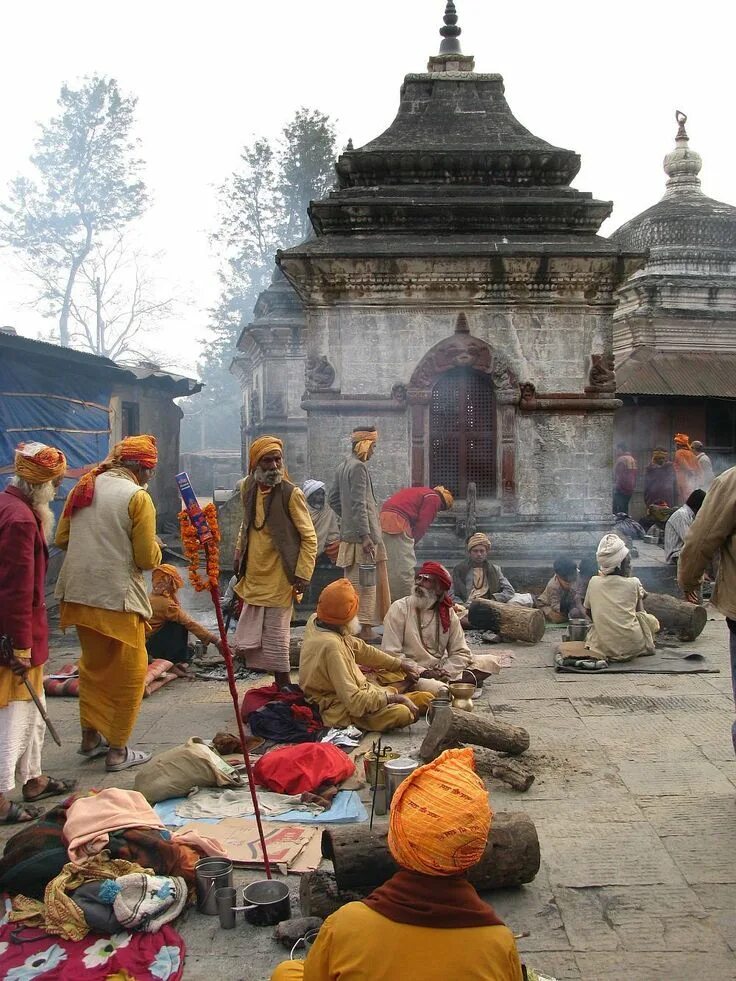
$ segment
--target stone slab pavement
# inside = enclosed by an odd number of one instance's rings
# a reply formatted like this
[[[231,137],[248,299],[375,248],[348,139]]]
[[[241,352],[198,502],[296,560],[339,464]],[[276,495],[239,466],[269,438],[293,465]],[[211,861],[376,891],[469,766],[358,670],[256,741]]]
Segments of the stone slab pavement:
[[[527,727],[533,740],[527,755],[538,777],[528,793],[520,794],[491,779],[487,782],[495,810],[526,810],[536,823],[541,842],[542,868],[533,884],[487,896],[515,933],[530,932],[519,944],[528,964],[562,981],[694,981],[698,979],[736,979],[736,767],[730,734],[734,709],[731,697],[725,622],[713,611],[705,631],[692,647],[721,669],[720,675],[557,676],[551,668],[551,650],[561,631],[550,626],[540,645],[513,645],[515,664],[489,683],[475,710]],[[239,924],[235,931],[220,931],[217,920],[189,910],[178,923],[187,945],[186,981],[262,981],[287,953],[272,940],[270,931]],[[219,729],[233,729],[231,701],[225,683],[178,680],[143,702],[134,743],[158,752],[193,736],[210,737]],[[78,777],[81,787],[132,786],[133,772],[107,776],[101,762],[81,762],[76,754],[78,732],[76,699],[49,699],[50,710],[65,743],[60,750],[47,738],[44,753],[45,768],[54,774]],[[423,722],[390,736],[392,747],[410,753],[418,749],[427,725]],[[52,668],[77,656],[76,637],[54,630]],[[208,597],[188,597],[186,605],[208,617]],[[289,877],[294,909],[298,913],[298,878]],[[257,874],[238,872],[238,881],[257,879]]]

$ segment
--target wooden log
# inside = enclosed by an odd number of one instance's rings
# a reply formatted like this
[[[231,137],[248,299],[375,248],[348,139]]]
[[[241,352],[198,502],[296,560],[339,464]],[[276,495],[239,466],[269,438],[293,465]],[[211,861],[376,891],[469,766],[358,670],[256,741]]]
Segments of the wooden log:
[[[530,740],[528,732],[523,728],[486,717],[455,709],[446,709],[435,713],[419,752],[423,761],[431,761],[446,749],[462,744],[468,744],[496,750],[513,755],[520,755],[529,748]]]
[[[300,908],[304,917],[318,917],[322,919],[326,918],[346,903],[362,899],[367,895],[370,890],[363,892],[345,891],[339,892],[334,874],[323,869],[303,874],[300,879]]]
[[[479,891],[518,886],[533,880],[540,868],[540,847],[535,825],[527,814],[520,812],[499,812],[494,817],[485,852],[480,861],[468,873],[469,880]],[[337,891],[366,894],[387,880],[398,868],[389,851],[385,833],[371,832],[364,825],[326,829],[322,835],[322,855],[333,862]],[[308,915],[324,915],[311,908]]]
[[[529,789],[535,780],[535,776],[522,760],[506,757],[502,757],[490,750],[474,747],[475,766],[478,773],[482,775],[487,774],[509,785],[515,790],[523,792]]]
[[[695,640],[703,630],[707,622],[707,612],[704,606],[688,603],[670,595],[664,594],[648,593],[644,600],[644,609],[658,619],[662,630],[669,630],[676,633],[681,641],[688,642]]]
[[[489,621],[487,626],[478,625],[477,629],[490,629],[507,639],[538,643],[544,635],[546,623],[542,610],[506,603],[499,603],[495,601],[486,599],[474,601],[486,608],[490,614]]]

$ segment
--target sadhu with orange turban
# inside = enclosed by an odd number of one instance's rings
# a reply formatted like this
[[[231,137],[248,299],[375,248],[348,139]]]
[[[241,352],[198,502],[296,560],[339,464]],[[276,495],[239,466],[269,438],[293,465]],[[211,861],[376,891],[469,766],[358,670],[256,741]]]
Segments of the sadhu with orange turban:
[[[153,613],[148,625],[150,630],[146,642],[148,656],[151,661],[159,658],[183,665],[191,659],[192,655],[188,642],[188,636],[190,632],[206,646],[212,644],[220,648],[221,644],[219,637],[193,619],[181,606],[177,592],[184,586],[182,575],[176,567],[168,563],[156,566],[152,571],[152,590],[149,597]],[[183,669],[178,673],[184,673]]]
[[[150,754],[130,747],[128,743],[143,697],[148,660],[146,650],[146,623],[153,614],[142,572],[160,565],[161,552],[156,535],[156,511],[152,500],[144,487],[157,463],[156,439],[150,435],[128,437],[115,445],[106,460],[87,473],[70,492],[57,533],[56,544],[67,552],[57,583],[56,595],[60,602],[62,628],[76,626],[81,646],[79,699],[82,734],[81,755],[91,757],[106,754],[107,770],[116,771],[139,765],[150,759]]]
[[[67,793],[76,783],[42,775],[41,763],[45,725],[19,675],[23,675],[36,694],[43,700],[43,667],[48,658],[48,623],[44,597],[49,543],[54,521],[51,503],[66,469],[66,459],[60,450],[42,443],[29,441],[16,447],[14,462],[15,474],[0,496],[0,635],[9,638],[9,649],[4,649],[0,671],[0,824],[26,823],[41,812],[29,802],[48,796]],[[17,780],[22,785],[23,803],[12,803],[5,795],[14,790]]]
[[[312,576],[317,552],[317,537],[303,492],[289,480],[283,457],[283,441],[274,435],[264,435],[253,441],[249,453],[249,473],[240,485],[243,519],[236,546],[235,571],[239,578],[234,590],[244,603],[233,641],[234,651],[252,668],[273,672],[277,684],[284,686],[290,682],[289,648],[291,615],[294,601],[301,598]]]
[[[409,978],[492,978],[496,981],[522,981],[522,968],[513,936],[491,907],[482,900],[464,875],[479,861],[487,846],[492,817],[486,789],[474,770],[472,749],[453,749],[409,775],[395,791],[391,805],[388,844],[400,870],[362,902],[348,903],[327,919],[306,959],[296,971],[282,964],[272,976],[273,981],[292,981],[304,977],[370,977],[382,981],[401,976]]]
[[[681,499],[679,503],[684,503],[693,491],[699,487],[702,481],[703,473],[697,456],[692,448],[689,436],[683,433],[677,433],[674,437],[674,442],[677,448],[673,457],[673,465],[675,472],[678,493]]]

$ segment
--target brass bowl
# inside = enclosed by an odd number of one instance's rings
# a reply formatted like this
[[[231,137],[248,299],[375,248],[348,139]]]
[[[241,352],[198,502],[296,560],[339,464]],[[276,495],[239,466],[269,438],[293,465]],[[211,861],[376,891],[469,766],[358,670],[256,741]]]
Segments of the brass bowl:
[[[463,682],[456,682],[449,685],[450,691],[453,699],[452,704],[453,708],[465,711],[472,712],[474,709],[472,697],[475,690],[475,685]]]

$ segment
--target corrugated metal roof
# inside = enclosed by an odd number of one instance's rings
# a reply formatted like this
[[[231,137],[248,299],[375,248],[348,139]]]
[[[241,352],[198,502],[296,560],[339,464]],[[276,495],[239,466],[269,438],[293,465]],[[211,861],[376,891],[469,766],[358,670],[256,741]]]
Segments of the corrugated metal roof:
[[[659,395],[720,398],[736,398],[736,354],[656,354],[645,360],[639,360],[635,355],[622,363],[616,373],[618,394],[629,395]]]

